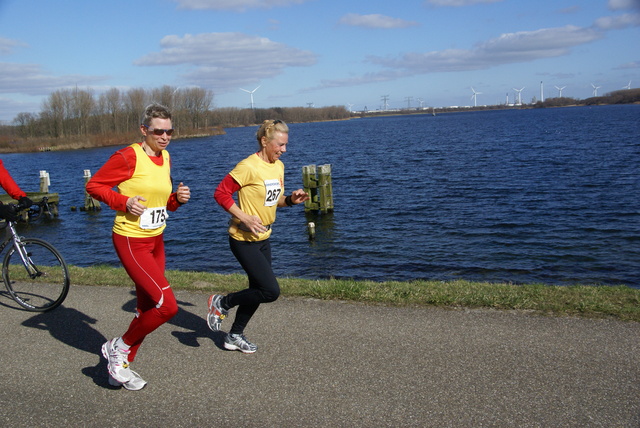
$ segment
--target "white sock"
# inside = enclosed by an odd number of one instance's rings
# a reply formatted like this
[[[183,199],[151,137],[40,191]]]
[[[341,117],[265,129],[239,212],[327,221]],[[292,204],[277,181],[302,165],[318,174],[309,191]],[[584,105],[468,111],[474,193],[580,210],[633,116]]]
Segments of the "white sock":
[[[123,337],[119,337],[116,341],[115,343],[115,347],[122,350],[126,351],[129,350],[130,346],[125,343],[122,338]]]

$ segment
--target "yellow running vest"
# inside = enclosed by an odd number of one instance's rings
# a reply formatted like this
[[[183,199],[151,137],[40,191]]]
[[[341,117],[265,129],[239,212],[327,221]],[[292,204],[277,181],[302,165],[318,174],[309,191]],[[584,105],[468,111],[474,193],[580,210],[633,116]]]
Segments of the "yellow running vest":
[[[166,205],[172,190],[172,185],[170,175],[170,157],[166,149],[162,151],[163,164],[160,166],[155,164],[143,150],[139,144],[135,143],[131,145],[136,155],[136,164],[134,172],[131,178],[119,184],[118,192],[129,197],[141,196],[147,200],[139,202],[148,207],[140,217],[117,210],[113,228],[113,232],[123,236],[134,237],[153,237],[161,234],[166,226],[165,222],[168,216]]]
[[[246,214],[259,216],[263,225],[271,225],[276,219],[277,204],[280,196],[284,193],[284,165],[279,159],[274,164],[263,161],[257,154],[253,154],[237,164],[230,174],[241,187],[238,193],[239,206]],[[229,235],[236,240],[245,241],[261,241],[267,239],[271,234],[271,229],[258,235],[238,228],[239,219],[233,218],[228,231]]]

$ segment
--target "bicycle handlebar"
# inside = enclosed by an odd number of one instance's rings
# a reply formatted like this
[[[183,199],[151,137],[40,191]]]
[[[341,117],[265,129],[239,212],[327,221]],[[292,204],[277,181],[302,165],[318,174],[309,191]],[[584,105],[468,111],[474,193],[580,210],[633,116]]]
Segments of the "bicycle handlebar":
[[[15,214],[17,214],[21,212],[29,209],[33,206],[37,206],[42,207],[46,206],[49,198],[45,196],[39,202],[35,202],[30,206],[20,206],[20,205],[16,203],[12,203],[4,204],[6,206]],[[7,219],[1,216],[0,215],[0,220],[7,220]]]

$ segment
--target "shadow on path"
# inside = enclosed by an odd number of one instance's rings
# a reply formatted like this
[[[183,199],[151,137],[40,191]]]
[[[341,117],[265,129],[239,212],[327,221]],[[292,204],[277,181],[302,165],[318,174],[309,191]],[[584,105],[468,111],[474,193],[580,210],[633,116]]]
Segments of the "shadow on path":
[[[24,321],[22,325],[27,327],[49,331],[52,337],[73,348],[93,354],[100,354],[100,349],[102,345],[106,340],[103,334],[101,333],[92,326],[97,320],[76,309],[62,305],[50,312],[40,313]],[[86,376],[91,377],[96,385],[107,388],[112,388],[108,383],[108,379],[105,375],[106,371],[106,361],[101,358],[96,366],[83,368],[82,373]]]

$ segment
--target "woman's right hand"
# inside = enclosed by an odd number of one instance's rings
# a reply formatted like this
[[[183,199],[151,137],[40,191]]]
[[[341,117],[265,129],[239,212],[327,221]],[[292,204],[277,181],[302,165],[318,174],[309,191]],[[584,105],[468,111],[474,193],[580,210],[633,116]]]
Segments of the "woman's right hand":
[[[146,199],[140,196],[135,196],[128,199],[126,203],[127,211],[132,214],[138,216],[142,215],[142,214],[147,207],[138,201],[146,201]]]
[[[254,215],[250,216],[247,216],[242,222],[251,232],[257,235],[263,233],[267,231],[266,227],[262,223],[260,217]]]

